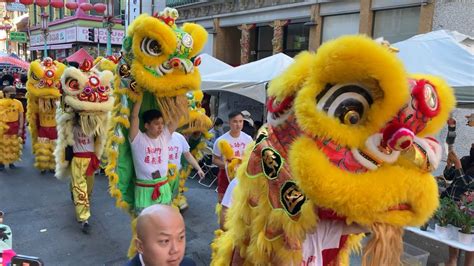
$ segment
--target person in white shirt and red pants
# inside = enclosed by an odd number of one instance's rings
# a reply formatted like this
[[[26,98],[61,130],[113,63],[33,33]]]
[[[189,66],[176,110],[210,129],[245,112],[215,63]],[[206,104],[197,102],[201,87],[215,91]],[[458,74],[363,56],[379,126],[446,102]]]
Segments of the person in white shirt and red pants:
[[[228,115],[229,121],[230,130],[218,138],[215,142],[213,147],[213,151],[212,162],[219,167],[218,180],[218,202],[221,203],[222,199],[227,188],[230,182],[226,174],[225,169],[225,163],[222,157],[221,151],[219,149],[217,143],[222,139],[227,141],[231,145],[234,152],[234,157],[242,158],[246,147],[252,140],[252,137],[241,131],[243,127],[243,123],[244,117],[240,112],[233,112]]]

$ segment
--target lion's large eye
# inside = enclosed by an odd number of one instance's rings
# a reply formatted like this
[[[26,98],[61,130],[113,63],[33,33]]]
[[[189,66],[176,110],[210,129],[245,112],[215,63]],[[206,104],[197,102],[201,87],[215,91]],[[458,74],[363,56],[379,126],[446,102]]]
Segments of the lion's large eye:
[[[365,119],[365,115],[370,106],[373,102],[373,99],[369,91],[360,85],[356,84],[344,84],[330,85],[328,84],[324,90],[317,96],[317,108],[326,112],[331,116],[339,119],[341,123],[349,125],[356,125]]]
[[[38,81],[40,80],[40,78],[36,76],[34,72],[32,70],[30,73],[30,77],[35,80]]]
[[[156,40],[148,38],[145,37],[142,41],[141,44],[141,50],[146,53],[152,56],[159,56],[161,53],[162,52],[160,43]]]
[[[77,80],[72,78],[70,78],[66,80],[66,84],[70,90],[74,91],[78,91],[80,88],[79,89],[79,84]]]

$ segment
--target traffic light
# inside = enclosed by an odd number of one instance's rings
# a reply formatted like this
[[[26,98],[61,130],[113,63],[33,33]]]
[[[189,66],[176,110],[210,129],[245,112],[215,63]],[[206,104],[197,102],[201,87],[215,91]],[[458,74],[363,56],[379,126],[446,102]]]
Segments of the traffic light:
[[[93,28],[89,28],[88,31],[88,40],[92,42],[96,41],[95,40],[95,33]]]

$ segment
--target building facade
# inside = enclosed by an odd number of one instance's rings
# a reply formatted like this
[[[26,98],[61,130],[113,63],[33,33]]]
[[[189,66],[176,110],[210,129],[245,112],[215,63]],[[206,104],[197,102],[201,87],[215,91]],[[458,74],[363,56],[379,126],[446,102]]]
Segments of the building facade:
[[[433,20],[433,30],[455,30],[459,32],[470,36],[474,36],[474,0],[460,0],[456,1],[450,0],[439,0],[435,2],[435,10]]]
[[[188,0],[168,0],[166,4],[179,10],[180,16],[178,23],[193,22],[203,25],[209,32],[209,40],[204,52],[208,53],[232,65],[238,65],[263,58],[279,52],[292,56],[303,50],[315,50],[324,42],[342,35],[362,33],[375,38],[382,37],[392,43],[406,39],[420,33],[425,33],[432,30],[435,2],[430,0],[347,0],[341,1],[319,0],[257,0],[253,1],[243,0],[224,1]]]
[[[42,14],[46,13],[47,44],[48,56],[57,59],[61,59],[67,57],[79,49],[83,48],[94,57],[99,55],[103,56],[106,54],[107,32],[103,14],[99,14],[94,11],[85,12],[80,9],[73,11],[65,8],[57,9],[49,6],[44,9],[32,4],[29,8],[30,15],[29,42],[29,49],[31,53],[31,60],[43,57],[45,38]],[[125,33],[122,18],[123,10],[125,7],[125,0],[114,0],[113,17],[114,15],[111,39],[113,53],[119,53]],[[105,2],[102,0],[77,0],[78,3],[88,2],[92,4]]]
[[[16,3],[8,3],[0,2],[0,51],[4,53],[9,54],[13,53],[24,59],[26,58],[27,52],[27,37],[28,13],[28,9],[23,5]]]

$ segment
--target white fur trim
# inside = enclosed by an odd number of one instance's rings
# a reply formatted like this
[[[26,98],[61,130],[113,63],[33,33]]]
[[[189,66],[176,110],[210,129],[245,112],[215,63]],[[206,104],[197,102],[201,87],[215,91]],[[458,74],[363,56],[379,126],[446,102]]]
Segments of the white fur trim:
[[[112,72],[108,70],[103,70],[105,71],[99,72],[99,76],[101,83],[101,85],[106,86],[107,86],[111,87],[112,83],[113,79],[114,81],[114,76]]]
[[[438,168],[442,155],[442,148],[440,144],[438,142],[431,138],[420,138],[416,136],[415,135],[414,142],[420,145],[426,152],[428,162],[429,161],[431,168],[429,169],[430,171]]]
[[[85,86],[88,81],[88,77],[81,72],[82,71],[74,67],[70,67],[64,70],[62,77],[61,75],[61,81],[63,90],[66,95],[77,95],[82,92],[82,90]],[[79,84],[79,90],[75,91],[71,91],[66,83],[66,81],[70,78],[72,78],[77,80]]]
[[[103,102],[101,103],[97,102],[91,103],[93,102],[82,101],[78,100],[75,96],[66,96],[64,99],[65,103],[69,105],[73,109],[76,111],[86,111],[95,112],[93,111],[107,112],[112,110],[114,104],[114,100],[112,96],[109,96],[109,98],[107,102]]]
[[[65,147],[74,145],[73,127],[73,123],[74,113],[65,113],[58,107],[56,116],[57,124],[58,135],[57,144],[54,152],[56,163],[56,168],[55,175],[58,179],[62,180],[66,180],[70,178],[71,174],[69,161],[65,161]]]
[[[372,162],[363,157],[360,153],[358,149],[353,148],[351,151],[354,157],[361,165],[370,170],[374,170],[378,169],[378,166]]]
[[[378,133],[371,136],[367,139],[365,144],[367,149],[372,155],[377,157],[377,159],[390,164],[396,162],[400,154],[400,153],[401,152],[392,150],[391,154],[386,154],[380,151],[378,147],[382,141],[382,134]]]
[[[267,114],[267,122],[274,127],[282,125],[284,123],[286,123],[289,117],[293,111],[293,108],[292,108],[287,111],[283,113],[277,118],[273,118],[273,113],[269,112]]]

